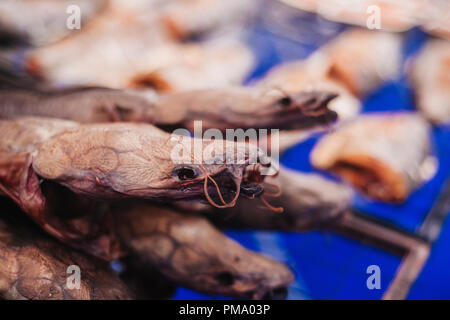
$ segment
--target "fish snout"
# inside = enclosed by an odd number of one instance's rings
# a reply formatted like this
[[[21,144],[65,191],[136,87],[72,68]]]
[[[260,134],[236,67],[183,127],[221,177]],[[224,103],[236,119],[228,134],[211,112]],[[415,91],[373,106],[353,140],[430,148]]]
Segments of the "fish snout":
[[[244,195],[248,196],[249,197],[256,197],[260,195],[264,192],[264,188],[263,185],[252,182],[250,182],[244,181],[243,183],[242,181],[240,188],[240,192]]]

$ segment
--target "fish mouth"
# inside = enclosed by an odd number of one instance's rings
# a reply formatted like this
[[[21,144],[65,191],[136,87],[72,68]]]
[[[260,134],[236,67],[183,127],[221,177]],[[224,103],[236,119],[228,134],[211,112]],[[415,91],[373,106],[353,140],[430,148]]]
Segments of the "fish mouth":
[[[207,188],[208,195],[215,203],[220,204],[222,203],[221,196],[226,203],[232,203],[237,196],[237,194],[252,198],[260,196],[264,191],[264,187],[262,182],[256,182],[248,180],[244,177],[236,176],[232,174],[227,170],[221,172],[212,176],[212,178],[217,184],[219,188],[216,188],[215,184],[209,181]],[[243,168],[243,173],[245,170]]]
[[[314,127],[328,125],[336,121],[338,117],[337,113],[329,108],[329,103],[339,96],[337,93],[325,91],[309,91],[305,92],[291,93],[281,98],[271,101],[268,105],[250,113],[247,111],[231,110],[224,118],[216,119],[218,126],[228,126],[232,128],[277,129],[306,129]]]
[[[294,280],[294,276],[290,270],[282,266],[282,273],[279,269],[275,268],[276,271],[269,276],[268,274],[264,275],[261,274],[257,275],[254,274],[249,276],[244,274],[237,275],[235,272],[227,270],[218,272],[214,277],[215,282],[220,286],[217,290],[222,294],[238,298],[243,298],[255,300],[283,300],[287,298],[289,291],[289,286]],[[280,278],[274,281],[268,280],[275,275],[275,273]]]
[[[338,117],[337,113],[329,108],[329,103],[339,96],[336,93],[323,91],[312,91],[310,92],[303,92],[290,94],[276,101],[267,108],[262,109],[258,111],[252,116],[253,120],[249,119],[249,115],[235,112],[236,118],[232,122],[243,127],[248,127],[273,129],[277,128],[282,130],[305,129],[316,127],[329,125],[336,121]],[[241,120],[241,117],[245,117],[245,120]]]
[[[272,161],[261,149],[255,147],[250,144],[245,144],[245,154],[242,160],[240,156],[235,159],[236,163],[233,162],[229,155],[226,158],[228,163],[217,162],[202,164],[198,170],[204,172],[193,181],[187,182],[181,187],[181,196],[186,200],[194,199],[202,202],[206,201],[215,207],[220,208],[224,208],[233,207],[240,196],[244,196],[252,199],[263,194],[264,190],[263,184],[264,176],[261,171],[261,168],[270,168]],[[253,150],[247,150],[251,145]]]
[[[269,266],[265,265],[267,257],[263,256],[252,262],[249,264],[255,267],[259,265],[264,268],[272,269],[271,273],[250,271],[247,269],[241,271],[238,264],[233,266],[229,269],[221,269],[208,274],[210,280],[209,282],[214,284],[214,290],[210,290],[211,286],[204,291],[214,294],[219,294],[232,297],[256,300],[283,300],[287,298],[290,284],[294,281],[294,275],[289,268],[277,262]],[[258,259],[260,258],[264,261]]]
[[[264,191],[264,188],[262,184],[259,184],[254,182],[246,181],[242,181],[240,188],[240,193],[248,197],[256,197],[262,195]]]
[[[280,103],[282,109],[289,111],[292,110],[296,110],[300,109],[305,115],[319,116],[327,112],[328,110],[327,106],[331,101],[339,96],[338,94],[332,92],[320,91],[311,91],[307,92],[295,93],[285,97],[282,99],[283,103]]]
[[[234,206],[234,202],[238,196],[244,196],[252,199],[261,195],[264,193],[264,188],[262,179],[256,182],[248,179],[244,174],[246,169],[245,167],[236,175],[236,171],[226,168],[216,173],[209,176],[209,178],[205,177],[193,183],[188,184],[179,189],[183,195],[184,200],[200,200],[201,202],[210,203],[212,202],[221,206]],[[185,197],[188,193],[192,196]],[[205,185],[205,179],[207,179],[206,188]]]
[[[277,116],[274,120],[279,124],[280,129],[297,129],[308,128],[323,125],[328,125],[336,121],[338,117],[337,113],[329,108],[329,103],[338,96],[338,94],[329,92],[308,92],[302,93],[294,94],[286,98],[288,99],[283,108],[283,111],[278,111]]]

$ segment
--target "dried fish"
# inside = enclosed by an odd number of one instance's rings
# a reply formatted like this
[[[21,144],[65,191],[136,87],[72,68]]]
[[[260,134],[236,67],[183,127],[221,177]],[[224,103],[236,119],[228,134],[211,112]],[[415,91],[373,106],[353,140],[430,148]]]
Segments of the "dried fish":
[[[424,115],[428,119],[434,123],[439,124],[450,123],[450,42],[443,40],[439,40],[435,39],[428,42],[422,50],[417,58],[413,62],[412,69],[410,73],[415,89],[416,101],[418,108]]]
[[[206,41],[201,43],[177,43],[172,40],[165,30],[161,28],[157,17],[147,17],[131,24],[126,21],[109,20],[107,15],[104,22],[98,21],[82,32],[54,45],[35,49],[27,54],[25,66],[29,73],[38,76],[55,85],[93,85],[117,88],[152,88],[162,91],[172,91],[216,87],[241,83],[253,65],[253,54],[241,41],[233,39],[223,39]]]
[[[431,147],[429,138],[430,128],[426,121],[417,114],[405,112],[403,113],[385,113],[367,114],[342,124],[332,133],[324,137],[315,147],[311,155],[312,164],[318,168],[331,171],[351,182],[357,188],[368,196],[386,202],[403,202],[411,192],[425,180],[430,178],[434,173],[436,169],[435,161],[430,156]]]
[[[351,29],[344,32],[336,38],[319,50],[318,54],[324,54],[327,58],[323,58],[324,64],[328,60],[327,72],[329,77],[342,83],[354,94],[359,97],[363,96],[375,89],[384,81],[395,79],[399,74],[401,63],[401,55],[402,39],[400,35],[390,33],[360,29]]]
[[[287,267],[268,257],[250,251],[244,248],[236,242],[223,235],[204,218],[190,214],[181,214],[171,208],[159,207],[146,203],[126,203],[115,215],[118,232],[126,247],[144,263],[152,266],[168,278],[177,283],[202,292],[244,298],[251,298],[255,299],[284,298],[288,292],[286,288],[293,280],[293,274]]]
[[[342,213],[349,209],[353,193],[350,187],[342,183],[334,182],[318,174],[298,172],[281,166],[278,175],[274,177],[266,177],[265,182],[265,191],[263,196],[269,196],[273,189],[280,189],[279,195],[270,197],[271,206],[284,208],[282,213],[273,212],[263,207],[254,204],[259,200],[241,199],[235,207],[223,210],[220,214],[212,213],[210,209],[205,207],[202,209],[212,221],[222,226],[237,228],[246,228],[303,232],[317,229],[339,218]]]
[[[375,32],[359,29],[350,29],[339,36],[304,60],[285,63],[272,69],[262,79],[254,84],[260,87],[275,87],[288,93],[293,92],[313,90],[323,90],[340,94],[337,98],[330,102],[329,107],[339,115],[339,119],[348,119],[356,116],[361,108],[361,102],[357,99],[372,91],[383,82],[394,78],[398,75],[401,63],[401,38],[397,35],[380,32]]]
[[[264,77],[254,84],[259,87],[266,88],[277,88],[287,94],[293,92],[325,90],[326,91],[337,93],[339,95],[329,103],[329,108],[337,113],[340,120],[348,119],[357,115],[361,108],[361,103],[358,98],[354,96],[344,84],[335,79],[331,79],[329,73],[329,61],[325,55],[316,54],[309,59],[285,63],[275,67],[268,72]]]
[[[239,87],[223,87],[225,88],[196,90],[170,94],[158,94],[146,91],[118,90],[103,88],[77,88],[46,92],[18,89],[10,89],[0,90],[0,118],[7,119],[23,116],[39,116],[60,118],[85,123],[127,121],[153,123],[165,129],[186,128],[193,130],[195,121],[202,121],[202,129],[216,128],[225,133],[226,129],[237,128],[261,128],[296,129],[317,128],[332,123],[337,115],[326,107],[335,98],[334,94],[326,92],[298,92],[287,94],[279,90]]]
[[[199,89],[212,88],[218,88],[229,85],[235,85],[243,82],[253,66],[254,62],[254,58],[249,48],[244,45],[240,40],[223,38],[219,40],[214,39],[200,43],[189,43],[182,45],[176,45],[161,47],[162,52],[165,56],[155,57],[151,61],[158,65],[149,67],[145,66],[139,67],[129,79],[130,80],[122,86],[137,88],[151,88],[163,92],[176,92]],[[150,51],[154,52],[154,48]]]
[[[201,120],[204,128],[215,128],[224,132],[228,129],[237,128],[252,128],[256,129],[263,128],[269,129],[273,128],[288,129],[317,127],[332,123],[336,118],[336,114],[328,109],[328,103],[334,99],[337,95],[324,91],[286,93],[276,89],[266,89],[239,87],[228,87],[215,89],[197,90],[175,94],[161,95],[154,103],[154,116],[157,126],[180,126],[193,130],[194,121]]]
[[[68,300],[77,299],[92,300],[105,299],[109,300],[116,299],[130,299],[135,298],[128,288],[108,266],[105,262],[76,251],[50,238],[29,221],[21,217],[17,209],[2,199],[2,214],[0,218],[0,258],[2,262],[0,266],[0,295],[1,299],[28,300]],[[70,278],[74,271],[68,272],[70,266],[76,266],[80,269],[79,288],[68,288],[67,283],[72,283]]]
[[[1,103],[0,104],[0,119],[13,119],[17,117],[30,116],[50,117],[71,120],[83,123],[94,123],[124,121],[129,121],[150,123],[154,123],[153,112],[153,105],[150,100],[143,95],[130,91],[126,91],[103,88],[71,88],[60,90],[42,91],[18,88],[14,89],[6,88],[0,90]]]
[[[299,9],[309,11],[315,12],[329,20],[358,25],[364,27],[369,26],[368,21],[371,15],[379,13],[380,25],[381,30],[402,32],[407,30],[419,23],[421,14],[428,6],[428,0],[422,0],[399,1],[391,0],[354,0],[350,1],[328,0],[281,0],[285,3]],[[375,6],[379,11],[373,9]]]
[[[193,36],[197,36],[218,28],[224,25],[237,24],[245,18],[251,12],[255,5],[255,1],[249,0],[246,1],[234,0],[223,1],[219,0],[180,0],[171,2],[161,10],[161,18],[164,23],[176,38],[185,39]]]
[[[421,23],[424,30],[436,36],[441,37],[445,39],[450,40],[450,2],[443,0],[428,0],[429,4],[427,8],[422,12]]]
[[[109,200],[123,197],[144,198],[163,201],[185,200],[189,199],[207,201],[218,207],[233,206],[241,192],[248,196],[260,194],[263,190],[261,185],[243,178],[244,169],[262,155],[258,147],[241,143],[231,143],[232,154],[228,148],[231,142],[199,140],[200,146],[210,151],[201,158],[191,148],[196,145],[192,138],[180,137],[176,138],[150,125],[125,123],[81,125],[75,122],[51,119],[21,118],[13,121],[0,121],[0,131],[4,134],[0,146],[0,190],[11,198],[29,215],[49,233],[66,243],[108,260],[116,258],[122,253],[111,232],[108,211],[103,204],[89,198]]]

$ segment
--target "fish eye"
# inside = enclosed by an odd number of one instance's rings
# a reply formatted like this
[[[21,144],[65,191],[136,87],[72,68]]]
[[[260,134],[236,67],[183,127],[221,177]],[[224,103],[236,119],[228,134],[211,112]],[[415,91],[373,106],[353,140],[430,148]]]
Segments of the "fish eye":
[[[288,96],[286,96],[282,98],[278,101],[279,105],[283,106],[284,107],[290,106],[292,103],[292,99]]]
[[[176,169],[175,172],[179,180],[185,181],[186,180],[190,180],[195,178],[198,176],[196,172],[193,168],[185,166]]]

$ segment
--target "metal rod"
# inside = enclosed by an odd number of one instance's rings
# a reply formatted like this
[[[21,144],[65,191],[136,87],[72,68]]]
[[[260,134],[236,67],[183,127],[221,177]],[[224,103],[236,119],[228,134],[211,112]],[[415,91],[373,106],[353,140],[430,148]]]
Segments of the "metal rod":
[[[450,178],[445,183],[441,189],[438,199],[433,206],[419,230],[419,235],[431,243],[435,241],[438,237],[441,231],[442,225],[446,218],[450,212]]]
[[[430,245],[415,235],[410,234],[390,226],[385,225],[371,218],[355,212],[347,211],[343,215],[328,226],[330,230],[370,245],[378,247],[382,249],[403,257],[403,260],[398,268],[395,276],[384,295],[382,299],[405,299],[412,285],[420,273],[429,255],[430,249]]]
[[[387,290],[383,296],[383,300],[398,300],[406,298],[412,285],[415,281],[423,268],[429,256],[430,250],[430,246],[427,244],[419,244],[405,255],[400,265],[394,278],[391,282]]]

